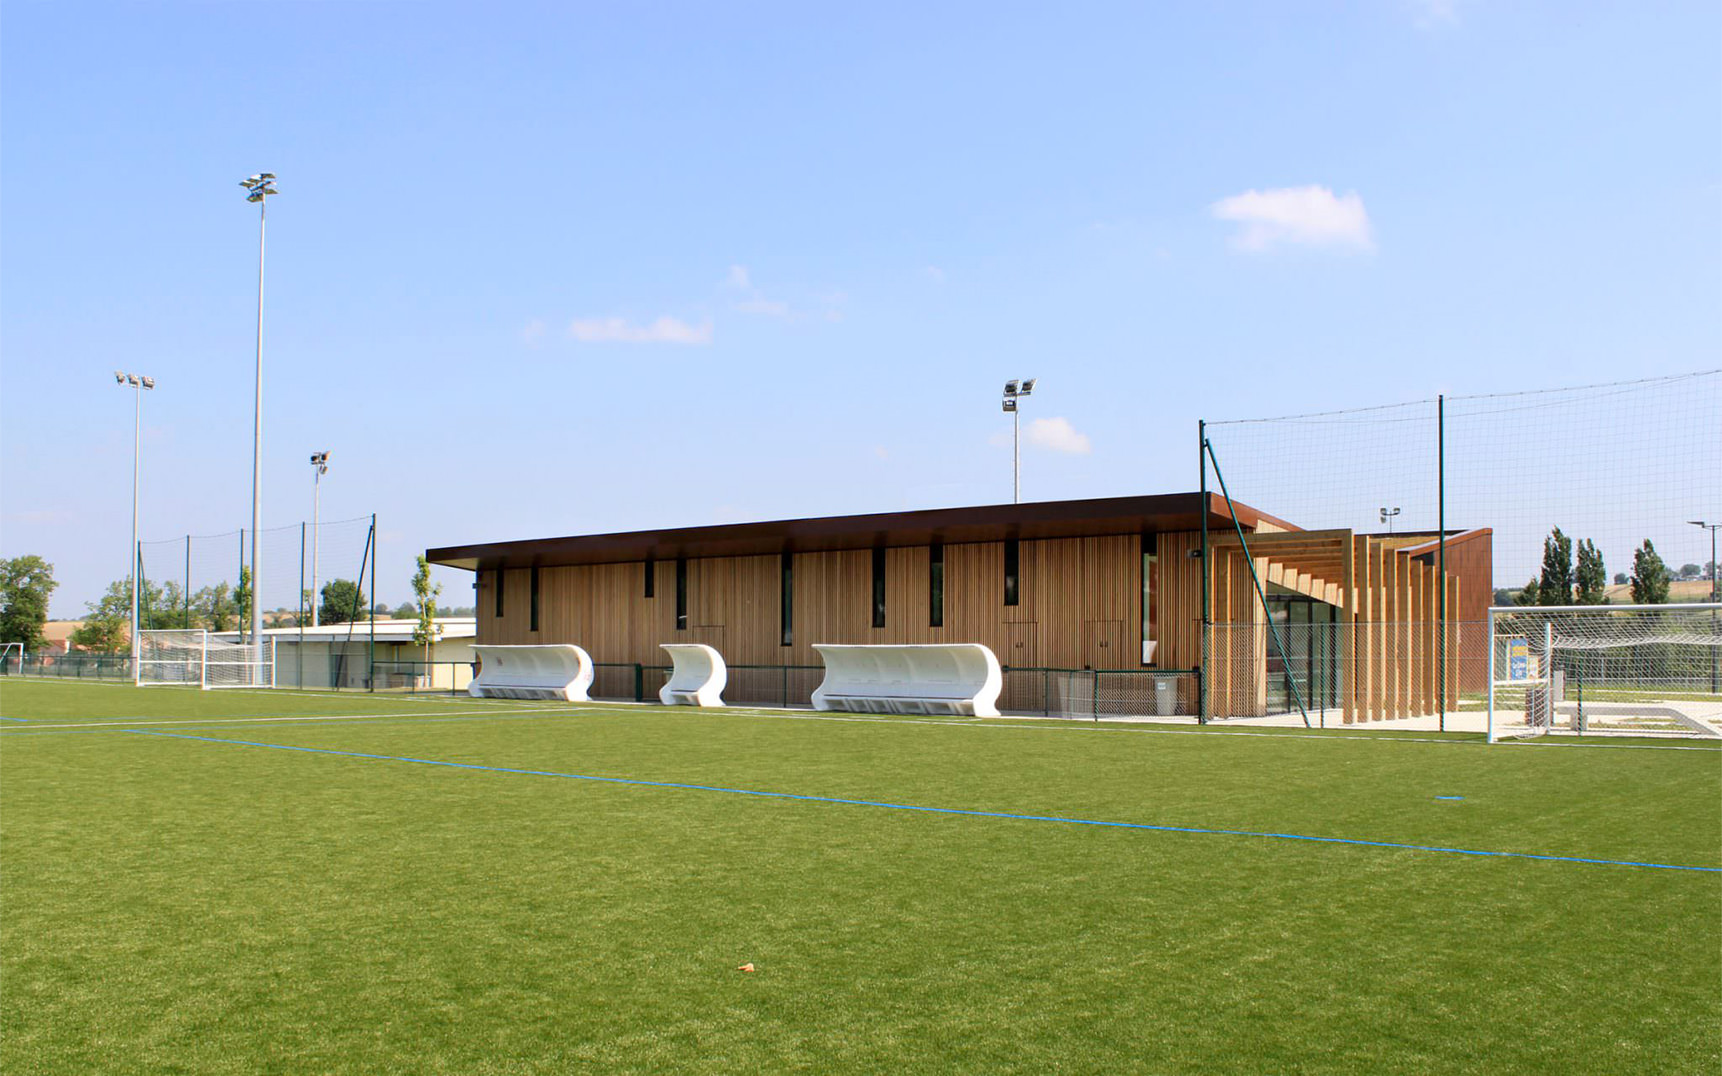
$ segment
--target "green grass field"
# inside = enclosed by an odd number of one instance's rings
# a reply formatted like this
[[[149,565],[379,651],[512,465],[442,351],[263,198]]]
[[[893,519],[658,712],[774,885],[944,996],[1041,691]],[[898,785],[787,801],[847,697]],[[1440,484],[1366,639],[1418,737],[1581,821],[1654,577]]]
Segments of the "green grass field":
[[[7,1073],[1128,1072],[1181,1073],[1715,1073],[1722,1058],[1722,751],[1662,746],[1485,745],[1464,738],[900,719],[242,692],[0,681],[0,1069]],[[902,810],[884,804],[1038,817]],[[1314,842],[1294,835],[1423,847]],[[1204,830],[1083,825],[1070,819]],[[1570,858],[1464,855],[1455,849]]]

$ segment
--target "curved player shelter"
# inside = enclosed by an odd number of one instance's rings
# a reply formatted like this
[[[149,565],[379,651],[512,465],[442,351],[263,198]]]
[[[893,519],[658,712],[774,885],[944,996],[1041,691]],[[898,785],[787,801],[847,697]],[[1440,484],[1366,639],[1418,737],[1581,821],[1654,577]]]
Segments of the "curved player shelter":
[[[1441,692],[1434,534],[1364,535],[1341,529],[1306,530],[1242,503],[1235,505],[1268,605],[1259,601],[1225,500],[1217,494],[1177,494],[1000,505],[533,539],[430,549],[430,562],[474,571],[478,644],[577,643],[600,665],[661,665],[663,643],[703,643],[715,647],[734,671],[820,666],[814,644],[979,642],[991,648],[1007,669],[1006,709],[1013,675],[1091,670],[1189,674],[1180,681],[1193,687],[1201,669],[1210,717],[1250,717],[1294,709],[1295,694],[1350,723],[1434,713]],[[1486,676],[1460,661],[1456,624],[1482,617],[1491,595],[1489,531],[1448,534],[1447,698]],[[1200,531],[1206,514],[1212,567],[1210,655],[1203,668]],[[1318,644],[1300,649],[1290,629],[1284,654],[1270,643],[1269,614]],[[1175,713],[1194,714],[1201,692],[1179,688]]]

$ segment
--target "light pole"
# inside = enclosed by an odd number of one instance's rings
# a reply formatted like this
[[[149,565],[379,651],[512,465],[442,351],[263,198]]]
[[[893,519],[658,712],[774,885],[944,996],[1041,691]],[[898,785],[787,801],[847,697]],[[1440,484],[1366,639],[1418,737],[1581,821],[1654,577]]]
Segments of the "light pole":
[[[314,469],[314,495],[312,533],[311,612],[313,628],[319,626],[319,610],[317,600],[318,561],[319,541],[320,479],[328,470],[329,451],[325,450],[311,454],[310,462]]]
[[[1391,535],[1393,532],[1393,520],[1402,512],[1400,507],[1382,507],[1379,509],[1381,522],[1387,525]]]
[[[1020,380],[1012,379],[1007,381],[1003,389],[1002,408],[1004,412],[1011,414],[1013,422],[1013,503],[1020,503],[1020,462],[1019,399],[1031,395],[1037,379],[1029,378]]]
[[[154,378],[144,375],[115,371],[116,384],[134,386],[135,394],[134,421],[134,468],[130,570],[131,611],[130,616],[130,646],[134,683],[139,675],[140,642],[139,633],[139,574],[138,570],[139,550],[138,540],[141,443],[141,392],[155,388]]]
[[[1722,523],[1713,523],[1705,521],[1687,521],[1693,525],[1706,529],[1710,532],[1711,544],[1710,570],[1711,584],[1711,602],[1719,601],[1718,592],[1718,575],[1716,534],[1718,529],[1722,529]],[[1717,653],[1717,649],[1713,647],[1712,673],[1710,689],[1712,693],[1717,692],[1719,680],[1722,680],[1722,658]],[[1716,620],[1716,613],[1712,611],[1712,621]]]
[[[240,183],[247,191],[247,202],[258,203],[260,211],[258,293],[255,372],[253,495],[252,502],[251,588],[250,592],[251,612],[250,634],[253,645],[261,645],[262,617],[261,586],[259,556],[261,523],[262,388],[262,351],[264,272],[264,245],[266,225],[266,197],[278,193],[274,188],[275,174],[264,172],[249,177]]]

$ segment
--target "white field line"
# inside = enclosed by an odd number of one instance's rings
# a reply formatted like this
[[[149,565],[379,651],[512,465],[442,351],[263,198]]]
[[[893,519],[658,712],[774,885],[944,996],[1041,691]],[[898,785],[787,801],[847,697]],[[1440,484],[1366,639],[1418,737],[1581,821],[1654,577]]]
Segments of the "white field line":
[[[1364,741],[1494,747],[1483,740],[1379,735],[1341,731],[1336,736],[1308,732],[1286,732],[1183,728],[1149,728],[1112,725],[1074,724],[1068,726],[1026,724],[1015,718],[999,723],[974,718],[957,720],[901,717],[838,716],[834,713],[735,707],[714,708],[672,707],[643,703],[617,702],[618,707],[569,705],[498,710],[456,710],[413,713],[384,713],[341,715],[289,715],[258,717],[212,717],[196,719],[115,720],[51,725],[32,722],[27,728],[0,728],[0,735],[55,729],[263,723],[296,721],[309,723],[396,718],[409,723],[420,717],[461,716],[506,718],[514,714],[552,713],[722,718],[728,716],[775,720],[815,721],[904,727],[919,726],[1022,732],[1203,736],[1257,738],[1294,738],[1336,742]],[[1528,741],[1502,741],[1513,746],[1530,747],[1717,752],[1717,748],[1668,744],[1630,744],[1549,742],[1541,738]]]
[[[76,723],[44,724],[32,722],[27,728],[3,729],[0,733],[13,731],[22,732],[58,729],[109,728],[120,730],[142,726],[161,726],[269,723],[292,722],[332,722],[397,718],[409,723],[423,717],[460,716],[505,718],[516,714],[616,712],[606,711],[577,710],[569,707],[523,708],[507,710],[458,710],[415,713],[379,713],[332,715],[301,714],[297,715],[213,717],[190,719],[144,719],[134,720],[122,718],[104,721]]]

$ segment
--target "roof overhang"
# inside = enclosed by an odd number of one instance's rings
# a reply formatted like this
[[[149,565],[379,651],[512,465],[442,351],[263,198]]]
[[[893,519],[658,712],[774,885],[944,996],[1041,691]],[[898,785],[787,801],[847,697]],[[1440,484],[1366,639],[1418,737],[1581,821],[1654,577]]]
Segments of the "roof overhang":
[[[1023,539],[1040,539],[1197,530],[1203,522],[1203,495],[1197,492],[1159,495],[1042,502],[774,521],[536,539],[433,548],[425,555],[434,564],[471,570],[769,554]],[[1264,522],[1274,529],[1297,530],[1293,525],[1234,501],[1240,524],[1253,531]],[[1211,528],[1232,527],[1225,498],[1210,492],[1205,509]]]

